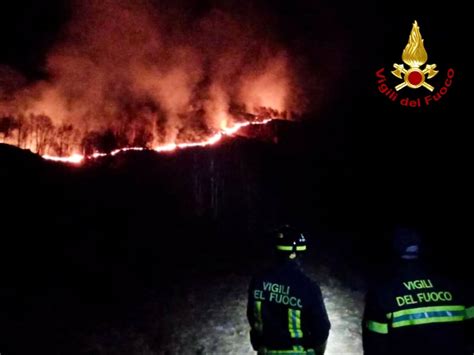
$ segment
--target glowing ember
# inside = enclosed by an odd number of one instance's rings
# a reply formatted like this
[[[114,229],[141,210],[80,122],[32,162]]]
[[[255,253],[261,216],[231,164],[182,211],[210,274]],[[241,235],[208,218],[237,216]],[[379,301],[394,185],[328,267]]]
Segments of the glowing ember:
[[[178,149],[182,149],[194,147],[201,147],[213,145],[220,141],[225,136],[232,136],[244,127],[252,125],[264,125],[275,119],[273,118],[269,118],[260,121],[239,123],[231,127],[226,128],[207,139],[203,141],[197,142],[174,144],[168,144],[155,147],[153,150],[157,152],[170,152]],[[94,153],[89,156],[85,156],[80,154],[74,154],[68,157],[63,157],[47,155],[42,156],[44,159],[49,160],[66,163],[78,164],[82,163],[86,159],[94,159],[107,156],[109,154],[103,153]],[[141,147],[127,147],[125,148],[117,149],[111,152],[110,155],[114,156],[121,152],[132,151],[143,151],[148,149]]]
[[[84,156],[79,154],[74,154],[68,157],[60,157],[47,155],[43,155],[42,157],[47,160],[57,161],[58,162],[71,163],[78,164],[83,162],[84,158]]]

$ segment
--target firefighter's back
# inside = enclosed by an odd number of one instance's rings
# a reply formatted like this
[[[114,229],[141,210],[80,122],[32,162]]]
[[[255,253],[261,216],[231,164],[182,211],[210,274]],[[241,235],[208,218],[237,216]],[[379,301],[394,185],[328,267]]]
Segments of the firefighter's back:
[[[411,229],[400,228],[395,230],[394,237],[394,245],[395,257],[392,264],[379,277],[378,282],[374,282],[367,293],[363,323],[363,346],[365,355],[394,354],[440,354],[463,355],[472,354],[468,349],[467,320],[472,317],[472,306],[469,297],[462,286],[453,275],[447,277],[433,270],[429,263],[420,256],[421,239],[417,232]]]
[[[392,354],[467,354],[465,344],[467,343],[464,320],[467,302],[459,285],[447,278],[427,269],[417,261],[407,261],[397,269],[386,287],[382,287],[387,291],[383,296],[388,307],[386,316],[389,334],[389,349]]]
[[[320,329],[320,338],[327,338],[328,324],[327,315],[323,313],[316,315],[314,309],[324,308],[322,297],[318,286],[305,275],[297,266],[296,262],[287,262],[255,278],[253,294],[255,299],[260,308],[262,325],[262,343],[266,349],[292,349],[299,346],[305,349],[311,348],[314,344],[313,337],[319,334],[313,334],[315,330]]]
[[[275,248],[277,252],[277,263],[271,268],[252,278],[249,288],[247,315],[251,327],[250,336],[252,347],[261,354],[292,354],[296,355],[313,354],[323,354],[329,333],[330,325],[319,286],[303,273],[299,265],[298,255],[306,250],[306,241],[303,235],[288,226],[284,227],[276,231],[275,242]]]

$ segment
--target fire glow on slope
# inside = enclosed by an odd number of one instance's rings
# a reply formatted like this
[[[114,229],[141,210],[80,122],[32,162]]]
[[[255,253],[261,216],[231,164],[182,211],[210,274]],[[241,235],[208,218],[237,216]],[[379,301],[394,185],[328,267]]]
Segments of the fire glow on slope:
[[[194,147],[201,147],[213,145],[220,141],[224,136],[232,136],[244,127],[252,125],[264,125],[275,119],[273,118],[269,118],[259,121],[238,123],[231,127],[223,129],[206,140],[198,142],[172,144],[168,144],[155,147],[153,150],[157,152],[170,152],[178,149],[182,149]],[[110,154],[98,152],[88,156],[79,154],[75,154],[65,157],[46,155],[41,156],[45,159],[59,162],[77,164],[81,164],[86,159],[93,159],[103,157],[108,155]],[[127,147],[114,150],[110,153],[113,156],[119,153],[129,151],[141,151],[148,150],[147,148],[139,147]]]
[[[140,150],[154,148],[158,151],[172,151],[179,148],[210,145],[248,125],[266,123],[261,119],[278,118],[289,119],[304,112],[306,101],[303,90],[298,81],[300,69],[290,53],[272,32],[261,10],[241,6],[207,6],[195,13],[185,3],[172,4],[146,0],[71,0],[71,17],[62,29],[57,42],[52,43],[44,59],[44,79],[28,81],[13,68],[4,69],[0,62],[0,142],[27,149],[48,159],[77,164],[84,160],[134,149]]]

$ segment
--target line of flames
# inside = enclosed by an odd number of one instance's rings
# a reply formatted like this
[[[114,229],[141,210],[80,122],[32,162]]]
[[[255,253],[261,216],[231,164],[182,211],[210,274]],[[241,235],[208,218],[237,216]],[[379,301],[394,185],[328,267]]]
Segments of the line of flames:
[[[264,125],[276,118],[269,118],[267,119],[251,122],[238,123],[231,127],[223,129],[206,140],[198,142],[184,143],[176,143],[161,145],[151,149],[157,152],[169,152],[181,149],[196,147],[201,147],[213,145],[220,141],[224,136],[232,136],[244,127],[252,125]],[[127,147],[114,150],[109,153],[102,153],[98,152],[90,155],[75,154],[65,157],[46,155],[42,155],[43,159],[59,162],[76,164],[80,164],[87,159],[95,159],[109,155],[114,156],[122,152],[131,151],[139,151],[150,150],[142,147]]]

